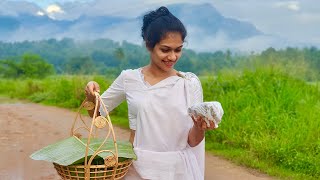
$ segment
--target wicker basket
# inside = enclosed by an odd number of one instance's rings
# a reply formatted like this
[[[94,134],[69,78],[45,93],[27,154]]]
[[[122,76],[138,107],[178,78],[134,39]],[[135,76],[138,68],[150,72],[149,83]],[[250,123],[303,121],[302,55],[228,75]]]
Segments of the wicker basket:
[[[112,179],[119,179],[123,178],[126,174],[130,165],[132,164],[132,160],[125,160],[127,161],[119,162],[117,167],[116,170],[115,177],[113,178],[113,173],[115,170],[115,166],[112,166],[108,167],[104,165],[92,165],[88,168],[90,168],[90,179],[99,180]],[[60,176],[64,179],[70,179],[85,180],[85,167],[84,165],[72,166],[64,166],[54,163],[54,167],[57,171]]]
[[[54,167],[62,179],[89,180],[97,180],[116,179],[120,179],[124,177],[128,171],[129,167],[132,163],[133,159],[126,159],[122,161],[119,161],[117,145],[113,128],[108,112],[99,94],[95,92],[96,98],[96,103],[88,102],[86,98],[82,103],[79,109],[76,117],[73,123],[71,130],[71,136],[78,138],[83,135],[78,131],[85,130],[88,134],[87,144],[85,146],[86,148],[84,164],[78,165],[73,165],[65,166],[54,163]],[[103,138],[104,140],[100,147],[94,151],[89,146],[91,138],[99,138],[98,136],[97,130],[103,131],[108,133]],[[94,110],[92,120],[89,125],[86,122],[82,117],[80,113],[81,109]],[[100,154],[104,152],[108,152],[113,155],[111,155],[105,158],[103,163],[97,165],[92,163],[99,153]],[[110,135],[112,135],[113,142],[114,146],[114,151],[110,150],[103,150],[102,147],[106,142]],[[99,102],[103,108],[106,114],[106,117],[99,116],[97,115]],[[92,151],[93,155],[89,156],[89,151]],[[80,121],[80,126],[78,125]],[[107,131],[103,130],[107,129]]]

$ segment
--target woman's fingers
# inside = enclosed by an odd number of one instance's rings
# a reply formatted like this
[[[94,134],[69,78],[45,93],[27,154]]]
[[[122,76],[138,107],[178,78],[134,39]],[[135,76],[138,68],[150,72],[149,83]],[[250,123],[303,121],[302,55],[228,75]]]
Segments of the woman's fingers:
[[[210,127],[207,129],[212,129],[210,130],[215,129],[215,125],[213,121],[210,121]]]
[[[91,82],[88,82],[85,88],[85,94],[87,98],[88,102],[89,101],[95,102],[95,92],[96,92],[100,93],[100,89],[99,84],[94,81],[89,81]]]
[[[194,125],[200,129],[205,130],[211,130],[215,129],[215,125],[213,121],[209,121],[209,127],[207,123],[201,116],[196,117],[195,118],[192,114],[191,117],[194,123]]]
[[[87,92],[89,96],[89,94],[93,96],[94,96],[94,92],[96,92],[100,93],[100,89],[99,84],[94,81],[90,81],[90,83],[89,81],[86,87],[86,94]]]
[[[209,121],[209,127],[206,121],[200,116],[196,117],[192,115],[191,116],[191,117],[193,121],[195,126],[200,129],[205,130],[211,130],[215,129],[215,125],[213,121]]]
[[[207,129],[207,123],[204,121],[202,121],[202,129],[205,130]]]
[[[94,94],[96,87],[94,86],[96,86],[94,82],[92,81],[90,81],[87,86],[90,94],[93,95],[94,95]]]
[[[195,119],[195,118],[192,114],[191,117],[194,123],[196,122]]]
[[[202,127],[202,123],[199,117],[194,117],[192,114],[191,117],[193,121],[195,126],[200,129],[202,128],[201,125]]]

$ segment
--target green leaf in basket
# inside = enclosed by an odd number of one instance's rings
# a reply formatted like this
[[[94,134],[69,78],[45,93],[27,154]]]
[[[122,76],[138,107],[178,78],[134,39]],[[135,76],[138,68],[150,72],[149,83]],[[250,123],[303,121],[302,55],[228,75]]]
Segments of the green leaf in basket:
[[[42,160],[55,163],[66,166],[73,164],[77,164],[83,162],[84,162],[87,140],[86,138],[81,138],[81,143],[78,138],[72,137],[63,140],[47,146],[33,153],[30,157],[35,160]],[[130,142],[126,141],[117,141],[118,149],[118,154],[119,158],[136,159],[136,155],[134,153],[133,148]],[[89,147],[90,147],[88,155],[89,156],[93,155],[94,151],[100,146],[104,139],[91,139]],[[108,140],[101,149],[108,150],[112,150],[114,153],[114,145],[112,140]],[[97,158],[104,158],[113,154],[109,152],[104,152],[99,154]]]

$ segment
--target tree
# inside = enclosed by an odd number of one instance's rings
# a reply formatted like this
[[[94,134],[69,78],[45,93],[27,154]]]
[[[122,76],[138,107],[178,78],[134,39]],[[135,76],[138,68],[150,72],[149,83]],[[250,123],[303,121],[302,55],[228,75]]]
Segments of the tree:
[[[20,67],[23,73],[22,74],[23,77],[34,78],[43,78],[49,75],[51,75],[55,73],[55,71],[53,65],[46,62],[44,59],[37,55],[31,54],[25,54],[24,56],[23,54],[22,60],[20,64]]]
[[[55,71],[53,65],[48,63],[43,59],[40,56],[32,54],[25,54],[20,61],[8,60],[1,60],[0,63],[1,74],[3,77],[10,78],[21,78],[19,77],[26,78],[43,78],[49,75],[51,75],[55,73]]]
[[[20,66],[16,61],[10,60],[1,60],[0,63],[0,73],[1,77],[8,78],[17,78],[22,75],[23,71],[21,70]]]
[[[93,60],[89,57],[75,57],[68,60],[67,61],[65,65],[65,73],[70,74],[91,74],[96,72],[95,64],[94,64]]]

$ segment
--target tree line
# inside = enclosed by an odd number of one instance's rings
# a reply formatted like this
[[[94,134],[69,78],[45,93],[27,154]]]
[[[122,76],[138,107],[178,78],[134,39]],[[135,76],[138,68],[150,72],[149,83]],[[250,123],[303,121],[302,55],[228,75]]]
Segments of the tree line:
[[[149,55],[146,49],[142,46],[129,43],[125,41],[120,43],[107,39],[100,39],[89,41],[76,41],[69,38],[65,38],[60,40],[52,39],[37,41],[28,41],[8,43],[4,42],[0,42],[0,63],[1,77],[10,77],[14,78],[21,77],[29,77],[33,78],[42,77],[55,73],[60,74],[103,74],[112,76],[116,76],[123,69],[132,69],[146,65],[149,61]],[[267,64],[282,66],[292,73],[293,72],[298,76],[309,81],[320,79],[320,50],[315,47],[308,47],[301,49],[288,47],[288,48],[277,50],[271,47],[260,53],[243,53],[227,51],[203,52],[199,53],[189,49],[184,49],[183,54],[179,62],[176,66],[177,70],[188,71],[204,75],[216,75],[222,70],[226,69],[253,68],[257,64],[263,65]],[[34,72],[36,68],[40,69],[38,73]]]

